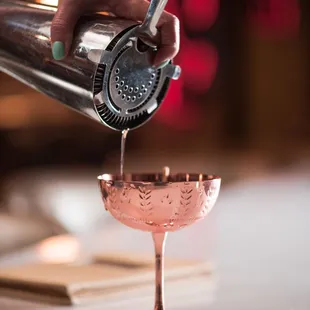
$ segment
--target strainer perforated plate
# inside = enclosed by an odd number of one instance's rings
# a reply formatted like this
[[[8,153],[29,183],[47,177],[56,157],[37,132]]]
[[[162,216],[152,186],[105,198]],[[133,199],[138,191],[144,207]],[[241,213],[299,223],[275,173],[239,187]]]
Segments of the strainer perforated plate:
[[[155,50],[147,49],[142,49],[138,40],[134,35],[134,29],[131,29],[121,37],[117,38],[117,42],[112,42],[106,51],[102,53],[95,78],[94,89],[94,99],[97,112],[103,122],[111,128],[117,130],[132,129],[140,126],[150,119],[160,106],[168,90],[171,79],[177,79],[180,74],[180,68],[171,64],[162,69],[157,69],[152,66],[151,61],[154,56]]]

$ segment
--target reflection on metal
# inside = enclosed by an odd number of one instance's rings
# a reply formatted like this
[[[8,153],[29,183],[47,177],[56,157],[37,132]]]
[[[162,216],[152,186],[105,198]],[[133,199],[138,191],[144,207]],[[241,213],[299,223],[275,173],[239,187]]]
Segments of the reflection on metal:
[[[57,6],[59,1],[57,0],[35,0],[34,2],[41,4],[52,6]]]
[[[65,60],[55,61],[52,57],[51,49],[50,32],[51,23],[56,9],[47,5],[54,1],[36,1],[36,3],[3,0],[0,4],[0,27],[0,70],[10,75],[23,83],[48,96],[55,99],[81,113],[115,130],[134,129],[149,121],[159,108],[165,97],[169,87],[171,79],[178,79],[181,70],[171,64],[161,69],[154,68],[151,62],[155,52],[151,47],[143,51],[139,49],[135,30],[137,26],[136,22],[117,18],[110,16],[98,15],[83,17],[76,28],[76,34],[73,40],[70,54]]]

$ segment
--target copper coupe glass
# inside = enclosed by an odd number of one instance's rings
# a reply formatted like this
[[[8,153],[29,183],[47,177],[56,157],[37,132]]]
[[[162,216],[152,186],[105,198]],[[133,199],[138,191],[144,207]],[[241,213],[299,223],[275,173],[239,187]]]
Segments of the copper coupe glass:
[[[217,199],[220,190],[221,180],[219,177],[200,174],[191,174],[181,173],[177,174],[157,173],[152,174],[137,174],[115,175],[105,174],[98,177],[99,182],[105,207],[118,221],[132,228],[152,233],[155,247],[156,279],[155,310],[164,310],[164,291],[163,260],[166,236],[168,232],[176,231],[194,223],[206,217],[213,207]]]

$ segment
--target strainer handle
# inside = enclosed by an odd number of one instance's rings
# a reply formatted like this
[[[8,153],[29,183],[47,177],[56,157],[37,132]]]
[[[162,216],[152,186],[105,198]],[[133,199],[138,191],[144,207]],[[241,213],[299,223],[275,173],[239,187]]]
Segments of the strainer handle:
[[[150,3],[146,16],[143,23],[142,24],[139,28],[140,32],[145,34],[151,38],[156,39],[158,32],[156,27],[163,12],[168,1],[169,0],[151,0]]]

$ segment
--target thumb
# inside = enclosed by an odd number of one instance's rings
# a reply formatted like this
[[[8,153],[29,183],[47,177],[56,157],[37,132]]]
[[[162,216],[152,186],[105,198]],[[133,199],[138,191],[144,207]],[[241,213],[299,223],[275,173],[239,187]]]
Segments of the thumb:
[[[58,6],[58,10],[53,19],[51,27],[52,54],[55,60],[60,60],[66,57],[69,53],[72,41],[74,29],[77,22],[83,10],[83,1],[79,0],[62,0]]]

